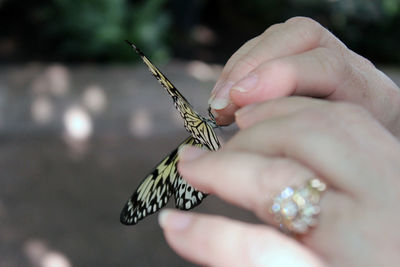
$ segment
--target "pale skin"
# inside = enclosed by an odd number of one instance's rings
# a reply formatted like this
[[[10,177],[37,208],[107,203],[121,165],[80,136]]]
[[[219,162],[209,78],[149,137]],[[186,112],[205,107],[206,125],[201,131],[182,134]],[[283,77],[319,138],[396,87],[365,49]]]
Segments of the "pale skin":
[[[316,22],[305,18],[294,18],[282,24],[272,26],[261,35],[249,41],[236,52],[227,63],[210,101],[219,123],[228,125],[234,119],[241,130],[216,153],[186,146],[180,154],[179,171],[187,181],[197,188],[215,195],[226,201],[255,213],[265,224],[254,225],[216,216],[204,215],[167,210],[161,213],[159,219],[168,243],[181,256],[197,264],[214,266],[396,266],[400,260],[400,241],[398,204],[400,200],[400,160],[399,123],[400,93],[396,85],[367,60],[349,50],[335,37]],[[294,238],[281,233],[268,210],[272,203],[272,196],[288,185],[302,185],[311,177],[318,177],[328,184],[328,190],[323,194],[320,204],[319,224],[304,235]],[[221,87],[222,81],[229,81],[228,89]],[[245,82],[241,79],[247,76],[251,81]]]

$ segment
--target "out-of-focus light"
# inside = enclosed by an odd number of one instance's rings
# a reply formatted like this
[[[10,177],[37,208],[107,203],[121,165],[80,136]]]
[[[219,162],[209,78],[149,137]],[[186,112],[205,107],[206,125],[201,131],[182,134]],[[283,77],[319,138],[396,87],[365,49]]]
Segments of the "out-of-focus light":
[[[92,122],[90,117],[86,111],[79,107],[71,107],[65,112],[64,117],[64,124],[66,131],[67,137],[76,140],[85,140],[89,138],[92,133]]]
[[[139,137],[144,137],[150,134],[154,128],[153,121],[149,112],[143,109],[139,109],[132,113],[131,118],[129,124],[129,129],[132,135]]]
[[[209,45],[215,43],[216,39],[216,34],[209,28],[205,26],[201,25],[199,25],[193,29],[192,34],[191,34],[193,39],[202,44]]]
[[[88,87],[87,87],[83,95],[83,101],[86,107],[92,112],[96,114],[99,113],[105,109],[107,101],[106,95],[100,86],[93,85]]]
[[[37,94],[51,94],[58,97],[63,96],[68,92],[69,88],[70,79],[69,78],[69,72],[67,68],[61,65],[52,65],[45,69],[45,71],[36,77],[33,81],[31,87],[33,92]]]
[[[71,267],[71,265],[67,258],[63,255],[61,253],[55,252],[47,252],[41,260],[40,265],[42,267]]]
[[[218,65],[210,65],[205,63],[201,61],[193,61],[188,64],[187,69],[188,73],[193,77],[201,81],[215,81],[218,77],[219,76],[222,69],[222,67]]]
[[[66,94],[68,92],[69,88],[69,73],[67,68],[61,65],[56,64],[58,65],[53,65],[48,67],[45,74],[48,81],[49,91],[53,94],[57,96],[62,96]]]
[[[49,98],[42,96],[41,96],[34,99],[31,106],[31,114],[34,121],[39,124],[44,124],[48,123],[53,119],[54,109],[53,105],[49,99]]]
[[[61,253],[50,249],[48,247],[43,241],[34,239],[36,240],[29,240],[25,243],[24,247],[24,251],[30,261],[34,266],[45,267],[70,267],[72,266],[68,258]]]

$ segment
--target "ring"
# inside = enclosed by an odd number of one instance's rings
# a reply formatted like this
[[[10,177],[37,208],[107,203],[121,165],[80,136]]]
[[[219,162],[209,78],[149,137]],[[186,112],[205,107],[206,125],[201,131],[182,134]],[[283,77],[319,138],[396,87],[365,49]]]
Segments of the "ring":
[[[325,183],[316,178],[308,180],[306,184],[300,187],[287,187],[274,197],[272,206],[271,206],[270,211],[274,216],[274,218],[279,225],[281,230],[286,233],[303,234],[307,233],[310,228],[316,226],[317,222],[317,216],[320,212],[319,201],[320,201],[321,193],[325,191],[327,187]]]

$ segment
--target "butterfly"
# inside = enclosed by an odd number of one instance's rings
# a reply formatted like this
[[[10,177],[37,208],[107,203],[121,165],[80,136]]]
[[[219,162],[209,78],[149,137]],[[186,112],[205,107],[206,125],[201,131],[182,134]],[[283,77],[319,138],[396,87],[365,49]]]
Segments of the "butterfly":
[[[172,98],[174,104],[184,121],[184,127],[191,135],[157,165],[153,171],[146,176],[126,203],[121,213],[120,218],[121,223],[128,225],[133,225],[147,216],[156,212],[160,209],[165,206],[172,195],[174,196],[176,208],[183,210],[189,210],[200,204],[207,195],[196,189],[185,181],[177,171],[177,164],[179,159],[178,150],[186,145],[190,145],[198,147],[204,147],[210,150],[214,151],[219,149],[220,145],[218,138],[214,131],[218,126],[209,108],[208,111],[210,118],[205,118],[197,113],[181,93],[177,89],[147,57],[133,43],[126,41],[139,55],[147,66],[153,75]]]

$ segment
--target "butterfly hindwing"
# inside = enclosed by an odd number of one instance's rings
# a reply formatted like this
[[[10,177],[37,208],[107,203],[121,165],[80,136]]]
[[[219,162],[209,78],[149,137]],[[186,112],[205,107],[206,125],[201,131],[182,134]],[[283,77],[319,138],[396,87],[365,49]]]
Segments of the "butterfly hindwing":
[[[181,177],[177,178],[179,179],[175,179],[174,187],[175,195],[174,194],[175,200],[175,204],[176,208],[183,210],[189,210],[201,203],[202,199],[204,199],[207,195],[204,193],[195,189],[194,187],[187,183],[188,182]]]
[[[187,210],[197,206],[206,195],[203,193],[195,189],[184,180],[177,171],[178,153],[179,149],[185,145],[203,146],[192,137],[189,137],[182,143],[169,155],[163,159],[149,175],[148,174],[133,194],[128,200],[121,213],[120,219],[123,224],[132,225],[149,215],[154,213],[166,205],[170,197],[174,194],[176,202],[176,207],[180,209]]]

